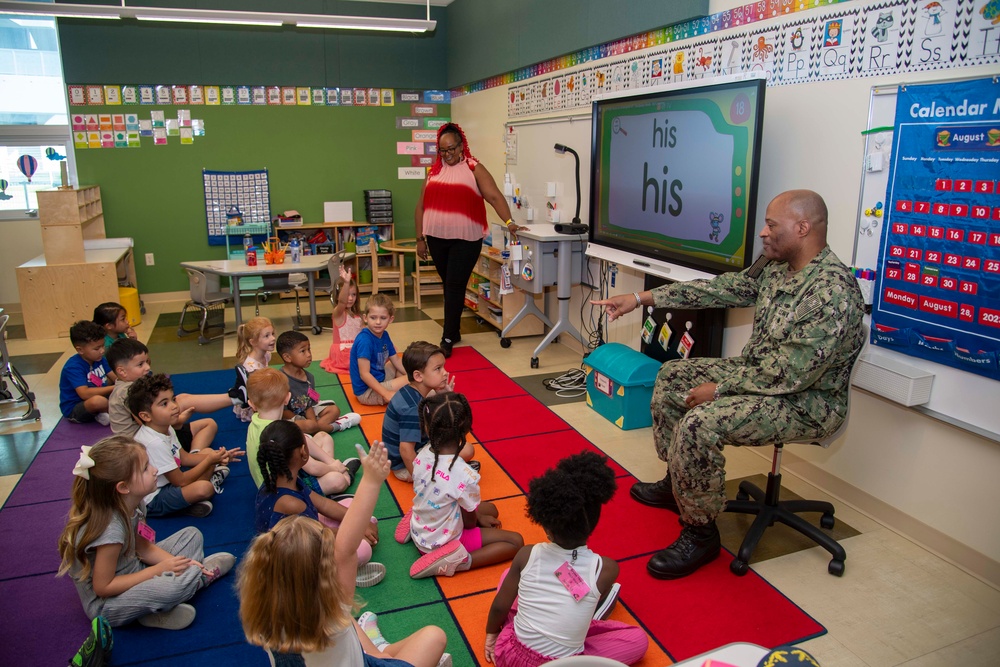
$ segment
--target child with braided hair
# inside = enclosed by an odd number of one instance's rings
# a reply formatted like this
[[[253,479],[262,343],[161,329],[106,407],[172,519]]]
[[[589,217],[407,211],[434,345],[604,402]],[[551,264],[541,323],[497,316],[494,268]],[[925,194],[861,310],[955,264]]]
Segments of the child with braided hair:
[[[523,537],[517,532],[502,530],[497,508],[493,503],[481,502],[478,472],[459,456],[472,427],[472,410],[463,394],[447,392],[423,398],[418,407],[422,427],[430,442],[419,451],[413,461],[413,480],[415,496],[409,523],[409,535],[423,555],[411,566],[410,577],[421,578],[438,575],[451,576],[456,572],[510,560],[524,544]]]
[[[344,518],[352,500],[349,496],[335,501],[306,487],[300,479],[300,471],[310,457],[304,434],[294,423],[280,420],[269,423],[262,431],[256,458],[264,481],[256,496],[255,533],[269,532],[284,516],[301,515],[320,521],[323,525],[335,530]],[[357,550],[358,562],[357,587],[370,587],[380,582],[385,576],[385,566],[380,563],[370,562],[373,547],[378,541],[377,519],[371,517],[369,526]]]
[[[648,648],[648,637],[642,628],[615,621],[604,620],[616,601],[619,586],[615,582],[620,569],[615,560],[593,553],[585,544],[598,524],[602,506],[613,498],[616,487],[614,474],[600,454],[586,451],[561,460],[555,467],[529,483],[527,514],[532,520],[543,528],[550,541],[524,547],[515,556],[509,570],[503,575],[488,616],[484,658],[498,667],[534,667],[556,659],[579,654],[605,657],[630,665],[641,659]]]

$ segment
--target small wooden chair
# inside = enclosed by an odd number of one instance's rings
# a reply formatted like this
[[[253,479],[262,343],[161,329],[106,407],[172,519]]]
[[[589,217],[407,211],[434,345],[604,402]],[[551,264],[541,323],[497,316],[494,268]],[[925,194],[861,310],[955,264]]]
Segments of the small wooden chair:
[[[431,260],[421,260],[418,256],[415,267],[411,275],[416,305],[418,309],[422,307],[422,297],[428,295],[443,294],[443,284],[435,266]]]
[[[396,253],[379,256],[377,244],[372,241],[369,245],[372,264],[372,295],[387,290],[397,290],[399,297],[398,305],[405,305],[405,274],[403,265],[401,261],[397,264]],[[379,265],[379,257],[390,257],[392,265]]]

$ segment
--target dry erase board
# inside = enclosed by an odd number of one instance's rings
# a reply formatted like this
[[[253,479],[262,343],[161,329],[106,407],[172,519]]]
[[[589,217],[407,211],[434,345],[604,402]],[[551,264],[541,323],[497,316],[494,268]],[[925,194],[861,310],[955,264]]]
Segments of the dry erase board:
[[[887,231],[885,210],[892,205],[887,198],[893,130],[899,86],[877,86],[872,88],[869,112],[869,119],[858,211],[858,219],[854,266],[877,268],[880,244]],[[906,354],[877,343],[868,347],[874,358],[886,357],[935,375],[929,401],[918,409],[928,412],[969,430],[994,435],[1000,432],[1000,416],[995,409],[997,396],[1000,392],[1000,384],[992,379]],[[875,215],[880,204],[884,213]]]

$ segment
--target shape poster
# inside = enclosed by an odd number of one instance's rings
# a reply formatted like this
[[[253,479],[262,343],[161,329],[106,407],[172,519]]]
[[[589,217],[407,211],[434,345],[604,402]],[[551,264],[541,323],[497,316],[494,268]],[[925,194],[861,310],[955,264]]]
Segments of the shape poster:
[[[1000,85],[991,78],[929,85],[901,86],[897,96],[895,127],[887,193],[887,217],[880,245],[871,343],[891,347],[897,351],[999,380],[998,359],[1000,352]]]

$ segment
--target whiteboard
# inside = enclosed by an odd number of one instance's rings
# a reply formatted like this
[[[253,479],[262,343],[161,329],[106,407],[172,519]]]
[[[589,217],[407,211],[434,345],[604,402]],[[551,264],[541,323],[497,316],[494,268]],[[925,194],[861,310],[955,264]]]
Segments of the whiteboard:
[[[871,359],[886,358],[934,374],[930,399],[927,403],[914,409],[962,428],[995,440],[1000,439],[1000,412],[997,408],[1000,391],[1000,383],[985,377],[900,353],[887,348],[868,345],[865,350]],[[891,127],[894,123],[896,96],[900,84],[872,86],[869,109],[868,128],[877,131],[866,134],[864,161],[862,172],[853,266],[876,268],[883,218],[864,213],[882,202],[885,206],[892,135]],[[871,171],[872,155],[882,153],[882,170]],[[877,220],[877,232],[867,233]],[[921,81],[920,84],[942,83],[944,81]]]

